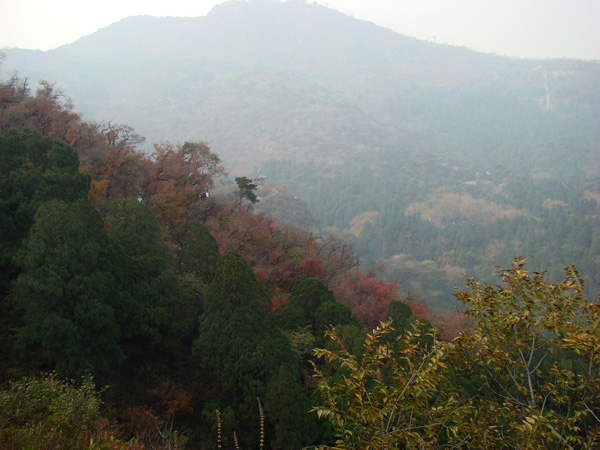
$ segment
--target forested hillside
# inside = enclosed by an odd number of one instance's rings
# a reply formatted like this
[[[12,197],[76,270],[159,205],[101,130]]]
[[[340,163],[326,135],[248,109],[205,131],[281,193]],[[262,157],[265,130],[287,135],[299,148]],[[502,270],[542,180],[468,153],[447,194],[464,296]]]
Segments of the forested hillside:
[[[35,80],[51,80],[78,104],[88,120],[125,122],[148,139],[139,148],[151,154],[153,144],[165,139],[181,144],[186,141],[207,141],[231,171],[252,178],[260,173],[272,184],[263,191],[259,209],[304,226],[310,224],[318,235],[324,229],[345,233],[368,265],[382,261],[387,268],[386,277],[439,310],[457,306],[451,294],[466,272],[489,280],[497,265],[507,265],[515,256],[524,256],[534,268],[546,268],[556,282],[564,266],[574,262],[588,282],[589,294],[595,295],[600,278],[598,201],[600,168],[600,65],[591,61],[511,59],[413,39],[317,5],[304,2],[234,1],[219,5],[205,17],[189,18],[130,17],[66,46],[45,52],[7,49],[4,72],[20,71]],[[270,187],[288,196],[271,195]]]
[[[388,276],[408,291],[429,300],[432,306],[446,308],[452,289],[459,284],[465,273],[472,273],[489,281],[497,265],[504,266],[517,255],[524,255],[532,266],[549,270],[552,280],[558,280],[567,261],[575,261],[588,281],[589,294],[596,295],[600,274],[600,222],[597,184],[592,178],[567,181],[544,172],[532,172],[527,168],[512,170],[499,166],[478,167],[460,166],[456,163],[441,163],[438,159],[424,155],[402,156],[390,153],[379,164],[367,155],[354,166],[336,166],[326,171],[317,163],[293,164],[285,162],[271,162],[264,165],[265,173],[277,173],[289,181],[285,184],[289,190],[307,199],[315,216],[325,224],[353,239],[357,251],[369,261],[384,261]]]
[[[321,448],[343,449],[428,448],[595,448],[600,438],[600,423],[595,412],[600,406],[600,311],[598,303],[586,300],[584,282],[573,265],[566,268],[566,279],[554,285],[541,274],[529,274],[520,258],[500,274],[501,286],[483,285],[471,279],[455,297],[464,304],[464,314],[444,317],[445,330],[432,327],[428,310],[391,281],[385,283],[359,264],[359,254],[338,234],[318,234],[255,211],[259,192],[274,211],[287,209],[310,222],[310,213],[281,187],[257,186],[243,174],[229,182],[219,156],[205,142],[160,143],[149,156],[138,149],[142,139],[128,126],[110,122],[88,123],[46,82],[32,93],[27,81],[14,76],[0,84],[0,449],[161,449],[258,448],[284,449]],[[466,194],[448,194],[463,216],[478,208],[482,224],[524,215],[518,207],[489,208]],[[425,196],[422,202],[407,205],[415,216],[443,207]],[[352,230],[366,232],[375,214],[365,214]]]
[[[44,431],[44,409],[80,407],[86,410],[86,428],[68,432],[74,441],[63,448],[79,448],[92,437],[101,443],[113,438],[138,438],[138,448],[165,448],[194,440],[206,448],[217,441],[215,409],[219,411],[224,442],[231,443],[233,430],[246,447],[259,440],[257,397],[268,418],[263,429],[274,448],[296,448],[329,438],[329,430],[308,414],[315,391],[309,359],[313,346],[322,341],[326,326],[342,325],[349,342],[361,342],[365,330],[384,319],[389,302],[399,299],[396,285],[376,279],[372,273],[358,267],[358,256],[350,244],[334,235],[316,237],[307,231],[254,212],[256,185],[243,175],[228,183],[220,157],[203,142],[157,145],[151,157],[136,149],[141,140],[130,127],[111,123],[86,123],[50,85],[44,83],[33,94],[25,80],[14,77],[0,84],[0,202],[1,270],[0,377],[3,383],[27,375],[57,371],[55,377],[24,385],[20,400],[9,392],[0,401],[0,448],[20,448],[34,438],[53,449],[71,413]],[[56,380],[92,375],[107,408],[101,413],[89,383],[81,390]],[[41,391],[49,403],[37,410],[29,401]],[[23,413],[18,401],[35,410]],[[108,421],[96,422],[103,414]]]

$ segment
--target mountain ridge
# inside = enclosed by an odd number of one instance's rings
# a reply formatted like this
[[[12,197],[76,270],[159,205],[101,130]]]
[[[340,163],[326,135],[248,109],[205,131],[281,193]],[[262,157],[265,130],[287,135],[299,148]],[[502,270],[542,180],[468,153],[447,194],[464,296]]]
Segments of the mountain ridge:
[[[191,139],[211,142],[227,163],[248,168],[247,147],[281,147],[289,152],[313,152],[311,141],[324,142],[327,151],[350,144],[343,134],[353,136],[356,129],[374,138],[357,141],[357,146],[395,146],[418,130],[431,128],[431,117],[424,117],[421,111],[438,102],[450,121],[455,102],[471,103],[475,110],[502,89],[504,100],[513,102],[515,111],[540,107],[560,108],[560,86],[573,79],[591,93],[598,85],[600,66],[579,61],[517,59],[479,53],[468,49],[421,41],[318,5],[304,2],[232,1],[217,5],[207,16],[188,18],[137,16],[123,19],[69,45],[41,53],[7,49],[4,64],[7,72],[17,70],[32,80],[44,79],[56,83],[75,103],[88,119],[120,121],[132,126],[151,143],[166,139],[179,142]],[[325,120],[334,124],[325,132],[314,123]],[[593,109],[596,94],[582,100]]]

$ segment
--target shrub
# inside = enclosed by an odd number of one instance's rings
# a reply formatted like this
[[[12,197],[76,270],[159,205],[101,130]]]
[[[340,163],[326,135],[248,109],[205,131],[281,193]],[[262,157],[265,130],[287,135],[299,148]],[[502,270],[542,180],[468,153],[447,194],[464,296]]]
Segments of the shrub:
[[[24,378],[9,385],[8,389],[0,391],[0,448],[20,449],[53,450],[82,449],[88,445],[95,428],[95,423],[99,417],[99,409],[101,402],[90,377],[77,384],[71,381],[60,381],[53,373],[40,379]]]

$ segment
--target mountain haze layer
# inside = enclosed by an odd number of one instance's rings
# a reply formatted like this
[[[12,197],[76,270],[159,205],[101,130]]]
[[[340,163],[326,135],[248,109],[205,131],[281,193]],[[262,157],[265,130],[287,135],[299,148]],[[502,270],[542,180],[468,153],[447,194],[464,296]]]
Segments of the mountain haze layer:
[[[436,114],[444,114],[458,102],[471,102],[471,111],[496,108],[482,92],[503,90],[504,102],[513,102],[513,110],[550,108],[561,100],[559,88],[569,82],[588,82],[590,91],[598,80],[586,80],[598,67],[590,63],[515,60],[486,55],[459,48],[418,41],[318,5],[293,2],[227,2],[216,7],[208,16],[195,18],[157,18],[142,16],[123,20],[68,45],[46,52],[9,50],[5,70],[17,70],[29,78],[55,81],[89,119],[119,121],[132,126],[150,141],[205,139],[229,162],[251,159],[270,156],[260,150],[265,147],[311,154],[354,145],[374,147],[401,145],[413,130],[429,126],[430,119],[421,113],[424,107],[436,108]]]

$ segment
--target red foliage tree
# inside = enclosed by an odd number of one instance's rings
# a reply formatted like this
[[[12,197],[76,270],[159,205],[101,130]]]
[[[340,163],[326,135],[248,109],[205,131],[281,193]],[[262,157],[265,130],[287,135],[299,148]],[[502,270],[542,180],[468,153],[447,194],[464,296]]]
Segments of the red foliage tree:
[[[314,256],[307,256],[299,262],[298,266],[303,276],[305,276],[320,279],[323,277],[324,271],[323,266],[323,262],[318,258]]]
[[[373,278],[373,272],[366,270],[358,270],[350,277],[345,279],[334,287],[334,292],[336,299],[351,309],[353,316],[366,328],[373,328],[384,319],[390,301],[396,297],[398,290],[397,285],[392,281],[387,284],[380,280]]]
[[[408,305],[415,316],[429,320],[430,318],[430,309],[426,306],[422,304],[413,302]]]
[[[309,276],[321,279],[323,272],[323,263],[317,256],[319,245],[311,234],[287,224],[279,224],[272,218],[267,216],[263,213],[254,214],[247,208],[241,208],[226,215],[215,215],[207,221],[207,226],[218,242],[220,252],[234,251],[244,256],[249,265],[253,267],[260,282],[273,294],[288,290],[300,276]]]

